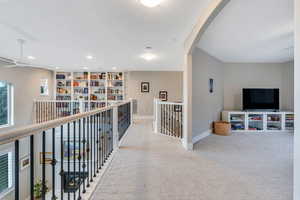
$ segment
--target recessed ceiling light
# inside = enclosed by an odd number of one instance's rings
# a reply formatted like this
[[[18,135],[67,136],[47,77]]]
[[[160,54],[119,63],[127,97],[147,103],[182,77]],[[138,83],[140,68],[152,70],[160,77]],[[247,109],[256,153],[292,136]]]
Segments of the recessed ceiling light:
[[[157,57],[155,54],[151,53],[144,53],[146,54],[142,54],[141,57],[142,58],[148,61],[150,61],[156,59]]]
[[[112,67],[112,70],[117,70],[117,67]]]
[[[151,8],[155,7],[161,4],[162,0],[140,0],[140,3],[145,6]]]
[[[55,69],[60,69],[60,67],[55,67]]]
[[[87,67],[83,67],[84,70],[87,70],[89,68]]]
[[[33,56],[27,56],[27,59],[31,60],[35,60],[36,58]]]
[[[88,55],[87,54],[86,59],[91,60],[94,58],[92,55]]]

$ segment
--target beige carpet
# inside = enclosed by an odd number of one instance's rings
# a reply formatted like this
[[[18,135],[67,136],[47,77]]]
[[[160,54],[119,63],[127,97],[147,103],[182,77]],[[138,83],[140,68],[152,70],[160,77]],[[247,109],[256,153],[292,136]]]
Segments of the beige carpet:
[[[175,139],[155,134],[151,132],[151,121],[139,121],[133,127],[125,140],[123,145],[120,150],[116,155],[110,167],[98,187],[92,199],[97,200],[292,200],[292,143],[293,138],[291,134],[263,134],[257,135],[241,134],[237,134],[228,137],[212,136],[207,137],[196,145],[196,151],[192,152],[188,152],[184,151],[179,141]]]

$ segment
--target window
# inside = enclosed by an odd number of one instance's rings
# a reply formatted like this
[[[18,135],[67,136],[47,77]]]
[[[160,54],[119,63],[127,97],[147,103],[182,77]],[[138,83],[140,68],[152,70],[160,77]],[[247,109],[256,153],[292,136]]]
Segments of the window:
[[[0,127],[12,125],[13,124],[12,115],[12,104],[13,106],[12,97],[12,88],[11,84],[8,83],[3,81],[0,81]]]
[[[12,164],[12,152],[6,152],[0,154],[0,198],[12,189],[13,185],[13,181]]]

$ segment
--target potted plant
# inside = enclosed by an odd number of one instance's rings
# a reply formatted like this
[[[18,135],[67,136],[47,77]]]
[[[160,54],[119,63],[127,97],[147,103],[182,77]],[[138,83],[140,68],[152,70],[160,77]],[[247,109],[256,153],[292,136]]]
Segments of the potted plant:
[[[34,188],[34,196],[35,200],[40,200],[42,197],[42,193],[43,187],[42,180],[39,180],[35,183]],[[49,192],[49,189],[47,185],[47,181],[46,180],[45,187],[45,193]]]

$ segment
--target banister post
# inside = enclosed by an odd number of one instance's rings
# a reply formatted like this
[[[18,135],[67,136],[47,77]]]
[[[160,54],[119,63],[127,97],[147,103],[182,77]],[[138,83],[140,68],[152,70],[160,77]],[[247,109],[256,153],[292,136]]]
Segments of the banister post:
[[[118,125],[118,107],[119,106],[115,105],[113,107],[113,141],[114,139],[113,143],[114,149],[118,149],[119,147],[119,140]]]
[[[160,112],[159,101],[160,100],[156,99],[154,101],[155,104],[154,109],[155,114],[154,112],[154,132],[157,133],[159,132],[160,122]]]

